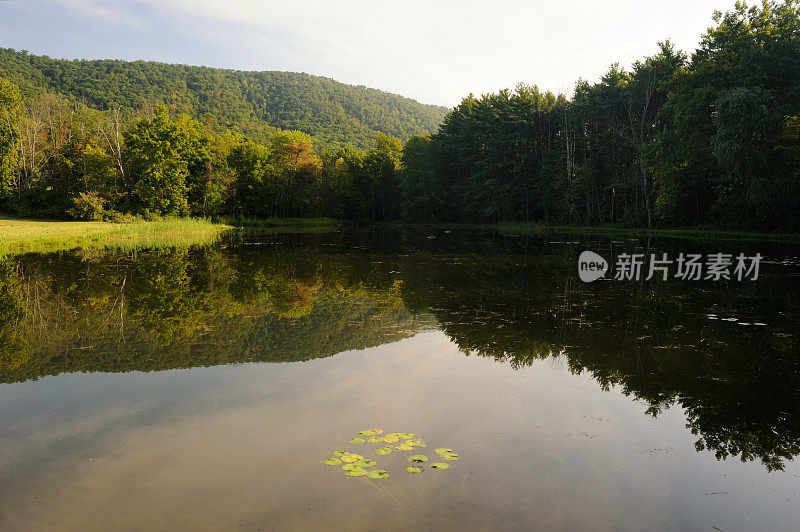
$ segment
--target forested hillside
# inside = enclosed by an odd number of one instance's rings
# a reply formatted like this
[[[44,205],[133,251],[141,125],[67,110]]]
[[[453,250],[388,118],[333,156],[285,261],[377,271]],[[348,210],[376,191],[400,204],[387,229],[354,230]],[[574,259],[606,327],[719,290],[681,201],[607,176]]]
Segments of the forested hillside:
[[[258,138],[266,138],[276,128],[303,131],[329,147],[367,147],[382,133],[405,140],[412,135],[435,131],[447,110],[443,107],[423,104],[401,96],[361,86],[346,85],[327,78],[300,73],[275,71],[251,72],[143,61],[99,60],[66,60],[34,55],[0,47],[0,76],[18,85],[25,96],[46,92],[57,93],[100,110],[118,108],[127,114],[143,106],[164,103],[171,112],[187,114],[203,122]]]

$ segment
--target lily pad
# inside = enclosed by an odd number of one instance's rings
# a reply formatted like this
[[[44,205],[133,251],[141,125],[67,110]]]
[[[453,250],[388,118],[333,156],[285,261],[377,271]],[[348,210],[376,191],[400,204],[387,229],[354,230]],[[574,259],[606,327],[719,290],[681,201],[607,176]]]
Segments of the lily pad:
[[[401,432],[392,432],[386,433],[377,427],[372,429],[359,431],[348,443],[357,445],[366,443],[373,444],[381,444],[372,449],[375,454],[383,456],[388,455],[396,450],[413,452],[416,447],[423,448],[428,447],[427,443],[413,433]],[[338,450],[333,452],[330,458],[321,461],[324,465],[335,466],[340,465],[347,476],[374,479],[383,479],[391,476],[385,469],[371,469],[377,466],[377,462],[361,455],[345,450]],[[459,460],[459,454],[449,448],[441,447],[434,450],[439,461],[429,464],[433,470],[448,470],[451,466],[448,462]],[[429,463],[429,456],[421,454],[413,454],[409,452],[406,456],[411,464],[406,467],[406,471],[412,474],[419,474],[425,470],[422,464]]]

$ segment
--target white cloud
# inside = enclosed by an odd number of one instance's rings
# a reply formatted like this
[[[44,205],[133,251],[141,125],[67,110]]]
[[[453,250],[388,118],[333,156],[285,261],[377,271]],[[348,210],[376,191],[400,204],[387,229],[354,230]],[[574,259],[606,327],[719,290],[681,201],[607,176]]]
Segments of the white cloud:
[[[124,8],[124,2],[93,0],[52,0],[56,3],[89,17],[107,23],[118,25],[124,25],[136,28],[140,28],[144,27],[142,21],[137,17]]]
[[[143,19],[145,13],[169,21],[178,28],[188,28],[225,50],[231,58],[227,66],[264,70],[299,70],[400,93],[427,102],[453,105],[469,92],[481,94],[526,81],[554,91],[572,86],[577,77],[596,79],[613,61],[627,64],[655,50],[657,41],[670,37],[680,47],[691,51],[706,27],[710,25],[713,10],[731,8],[733,0],[674,0],[669,3],[634,0],[541,2],[502,0],[493,2],[466,0],[428,1],[354,1],[307,0],[303,2],[240,0],[136,0],[125,2],[98,2],[91,0],[57,0],[62,3],[102,19],[114,18],[115,9],[123,5]]]

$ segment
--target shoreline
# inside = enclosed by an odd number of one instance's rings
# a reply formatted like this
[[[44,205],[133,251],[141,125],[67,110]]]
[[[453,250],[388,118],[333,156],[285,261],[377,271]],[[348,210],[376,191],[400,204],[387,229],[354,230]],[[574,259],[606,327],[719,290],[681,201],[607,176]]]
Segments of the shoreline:
[[[473,229],[494,230],[505,233],[554,234],[577,234],[607,236],[655,237],[723,240],[721,239],[742,240],[800,241],[800,233],[770,233],[740,230],[729,230],[697,228],[676,229],[644,228],[633,228],[606,226],[581,226],[514,223],[484,224],[454,223],[405,223],[385,222],[374,225],[387,228],[396,227],[426,229]]]
[[[245,219],[226,217],[215,223],[207,219],[183,218],[125,222],[96,222],[16,218],[0,214],[0,255],[33,252],[46,252],[76,249],[97,249],[102,248],[126,250],[166,247],[186,247],[197,244],[206,244],[216,241],[222,233],[231,229],[300,230],[312,232],[336,231],[349,228],[358,229],[377,228],[381,229],[414,230],[486,230],[509,234],[545,235],[550,234],[572,234],[607,237],[649,237],[718,240],[762,240],[790,242],[800,241],[800,233],[771,233],[697,228],[691,229],[657,229],[598,226],[582,226],[502,223],[498,224],[381,222],[351,225],[347,222],[328,218]]]

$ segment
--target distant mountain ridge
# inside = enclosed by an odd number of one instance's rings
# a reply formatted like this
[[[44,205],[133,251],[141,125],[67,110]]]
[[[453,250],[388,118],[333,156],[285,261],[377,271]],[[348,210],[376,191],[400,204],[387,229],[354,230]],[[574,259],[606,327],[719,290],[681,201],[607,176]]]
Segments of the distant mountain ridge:
[[[331,147],[344,146],[364,147],[370,145],[381,132],[404,140],[413,135],[435,132],[448,110],[444,107],[422,104],[414,100],[375,89],[344,84],[328,78],[302,73],[275,71],[255,72],[144,61],[55,59],[9,48],[0,48],[0,76],[18,84],[25,93],[55,92],[98,109],[117,107],[132,111],[145,104],[164,103],[173,111],[186,113],[207,123],[257,137],[266,136],[276,128],[301,130]]]

